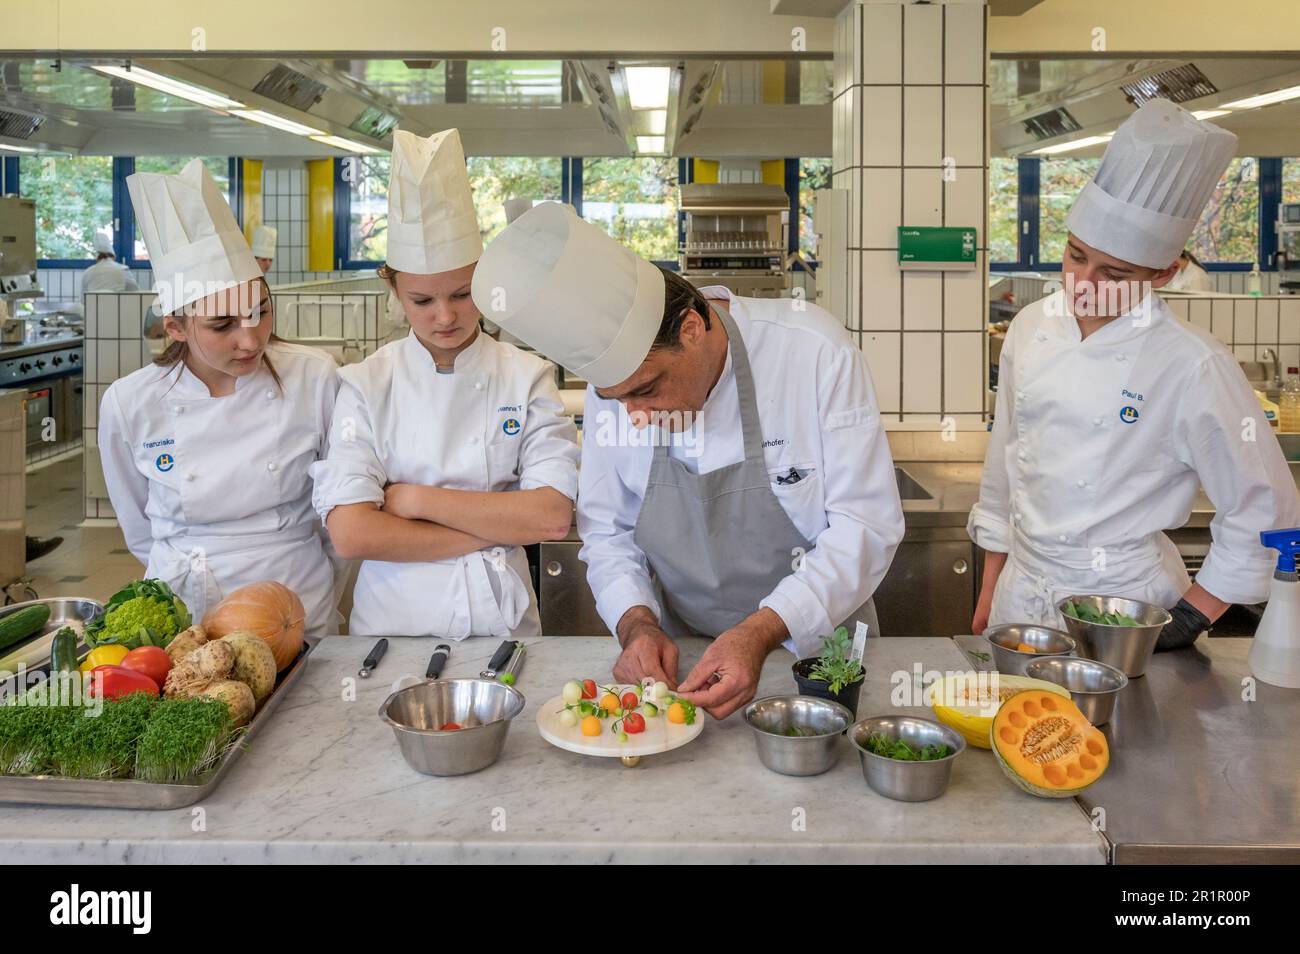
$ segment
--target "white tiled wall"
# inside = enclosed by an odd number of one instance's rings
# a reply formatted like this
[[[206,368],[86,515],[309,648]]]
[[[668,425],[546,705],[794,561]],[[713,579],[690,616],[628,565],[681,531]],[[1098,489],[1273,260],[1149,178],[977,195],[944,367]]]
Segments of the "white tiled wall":
[[[81,279],[84,269],[76,268],[46,269],[38,269],[38,282],[44,291],[46,299],[66,301],[80,300],[81,295]],[[149,290],[152,286],[152,270],[147,268],[129,270],[140,290]]]
[[[1283,376],[1290,367],[1300,368],[1300,296],[1253,297],[1247,296],[1196,298],[1168,296],[1165,300],[1175,315],[1209,331],[1217,337],[1242,361],[1265,361],[1264,352],[1270,348],[1277,353]]]
[[[263,167],[263,224],[277,228],[277,250],[267,277],[272,285],[344,277],[348,274],[340,271],[316,272],[308,271],[308,196],[306,163],[302,161],[266,160]]]
[[[984,416],[985,372],[987,129],[986,10],[983,0],[957,0],[919,5],[901,0],[857,0],[837,18],[834,51],[832,187],[849,190],[847,324],[866,353],[887,427],[936,427],[941,417],[953,416],[961,427],[982,427]],[[971,271],[901,272],[897,260],[897,228],[901,225],[974,226],[979,234],[977,267]]]
[[[85,511],[86,518],[114,518],[110,502],[95,491],[103,485],[97,445],[98,409],[104,393],[115,380],[143,367],[154,358],[149,342],[142,334],[143,322],[154,296],[151,292],[113,294],[97,293],[85,296],[84,396],[83,416]],[[387,289],[339,293],[294,291],[282,293],[273,290],[276,333],[285,338],[356,338],[360,356],[370,355],[379,345],[379,320],[388,296]]]

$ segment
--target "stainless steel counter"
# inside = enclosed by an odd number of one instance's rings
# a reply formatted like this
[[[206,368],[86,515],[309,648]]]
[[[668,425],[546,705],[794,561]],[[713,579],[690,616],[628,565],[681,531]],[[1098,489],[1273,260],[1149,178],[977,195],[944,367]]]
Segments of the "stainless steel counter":
[[[1300,863],[1300,691],[1277,688],[1251,680],[1246,658],[1252,639],[1203,638],[1189,650],[1155,655],[1143,678],[1133,679],[1119,698],[1115,714],[1105,731],[1111,742],[1111,763],[1105,775],[1078,800],[1087,811],[1104,810],[1104,830],[1115,863]]]

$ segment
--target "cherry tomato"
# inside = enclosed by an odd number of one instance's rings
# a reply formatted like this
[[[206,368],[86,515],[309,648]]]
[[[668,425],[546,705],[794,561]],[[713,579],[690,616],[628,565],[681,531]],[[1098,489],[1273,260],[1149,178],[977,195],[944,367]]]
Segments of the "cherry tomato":
[[[458,723],[452,722],[446,722],[440,726],[440,731],[449,731],[458,730],[462,728]]]
[[[161,689],[172,666],[172,661],[166,650],[156,646],[144,646],[129,651],[120,663],[122,667],[142,673],[150,677]]]
[[[141,672],[115,665],[101,665],[92,670],[88,694],[93,698],[116,699],[134,692],[143,692],[155,696],[160,694],[159,687],[153,679]]]
[[[593,679],[586,679],[582,681],[582,699],[595,699],[597,696],[597,688]]]
[[[669,722],[676,724],[684,724],[686,712],[684,706],[679,702],[674,702],[669,707],[667,711],[667,718]]]
[[[599,707],[603,709],[611,711],[615,709],[619,708],[619,699],[611,693],[605,693],[601,698],[599,702]]]
[[[634,709],[640,704],[640,700],[634,691],[629,690],[623,693],[621,701],[623,709]]]
[[[581,725],[581,735],[589,737],[595,737],[601,735],[601,724],[599,719],[594,716],[588,716],[583,718]]]
[[[625,716],[623,720],[623,730],[630,734],[637,734],[643,732],[646,726],[644,718],[640,713],[632,712]]]

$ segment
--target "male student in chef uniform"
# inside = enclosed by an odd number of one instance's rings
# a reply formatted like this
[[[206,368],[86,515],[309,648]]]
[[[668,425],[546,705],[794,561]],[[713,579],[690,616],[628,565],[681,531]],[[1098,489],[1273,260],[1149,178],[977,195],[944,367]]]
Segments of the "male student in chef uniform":
[[[558,203],[544,203],[523,214],[488,246],[473,280],[473,296],[484,315],[588,382],[577,517],[587,575],[601,616],[623,647],[613,675],[629,683],[647,676],[677,684],[679,651],[669,634],[696,633],[716,638],[677,689],[716,718],[724,718],[753,697],[765,656],[782,644],[801,657],[814,655],[837,624],[859,618],[876,627],[870,599],[904,533],[901,503],[866,361],[839,320],[802,300],[742,298],[719,285],[697,290],[682,278],[645,262]],[[642,415],[659,423],[641,431]]]
[[[85,270],[82,276],[82,293],[138,291],[138,286],[131,276],[128,268],[116,261],[113,248],[113,236],[110,229],[96,231],[93,238],[94,249],[96,253],[96,262]]]
[[[277,237],[278,233],[276,228],[264,225],[258,225],[254,230],[251,245],[252,252],[264,275],[268,273],[272,267],[276,251]]]
[[[972,510],[967,530],[986,552],[984,582],[972,628],[1016,622],[1059,624],[1058,602],[1071,595],[1107,594],[1158,604],[1172,613],[1156,648],[1188,646],[1233,603],[1256,603],[1267,599],[1274,559],[1260,543],[1260,531],[1300,524],[1300,503],[1284,457],[1233,354],[1208,333],[1175,317],[1152,289],[1163,287],[1176,272],[1178,257],[1236,148],[1236,137],[1161,99],[1144,104],[1115,132],[1096,174],[1070,210],[1063,268],[1065,288],[1023,309],[1012,322],[1001,356],[1000,384],[978,504]],[[1200,486],[1215,505],[1210,550],[1193,584],[1172,542],[1162,531],[1185,524]]]

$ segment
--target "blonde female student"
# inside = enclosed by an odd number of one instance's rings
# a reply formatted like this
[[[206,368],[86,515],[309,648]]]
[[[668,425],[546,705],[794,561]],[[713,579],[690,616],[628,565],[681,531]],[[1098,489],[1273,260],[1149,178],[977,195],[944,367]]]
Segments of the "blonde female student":
[[[349,631],[357,635],[524,636],[540,634],[540,622],[523,545],[564,537],[570,528],[577,483],[576,429],[564,412],[550,363],[482,333],[469,286],[482,246],[458,132],[454,128],[423,139],[401,130],[395,134],[390,178],[387,259],[382,271],[411,324],[410,334],[339,372],[341,387],[331,427],[328,458],[313,467],[315,505],[340,556],[362,561],[355,587]]]
[[[147,566],[146,575],[166,580],[197,619],[231,591],[252,581],[277,580],[296,592],[305,606],[307,635],[317,636],[336,629],[333,566],[320,522],[311,504],[310,466],[321,457],[337,386],[334,361],[323,352],[278,341],[273,335],[272,301],[266,281],[226,202],[201,162],[193,159],[178,175],[139,173],[127,178],[132,204],[153,265],[158,309],[170,345],[153,363],[114,382],[104,394],[99,413],[98,443],[110,498],[130,551]]]

